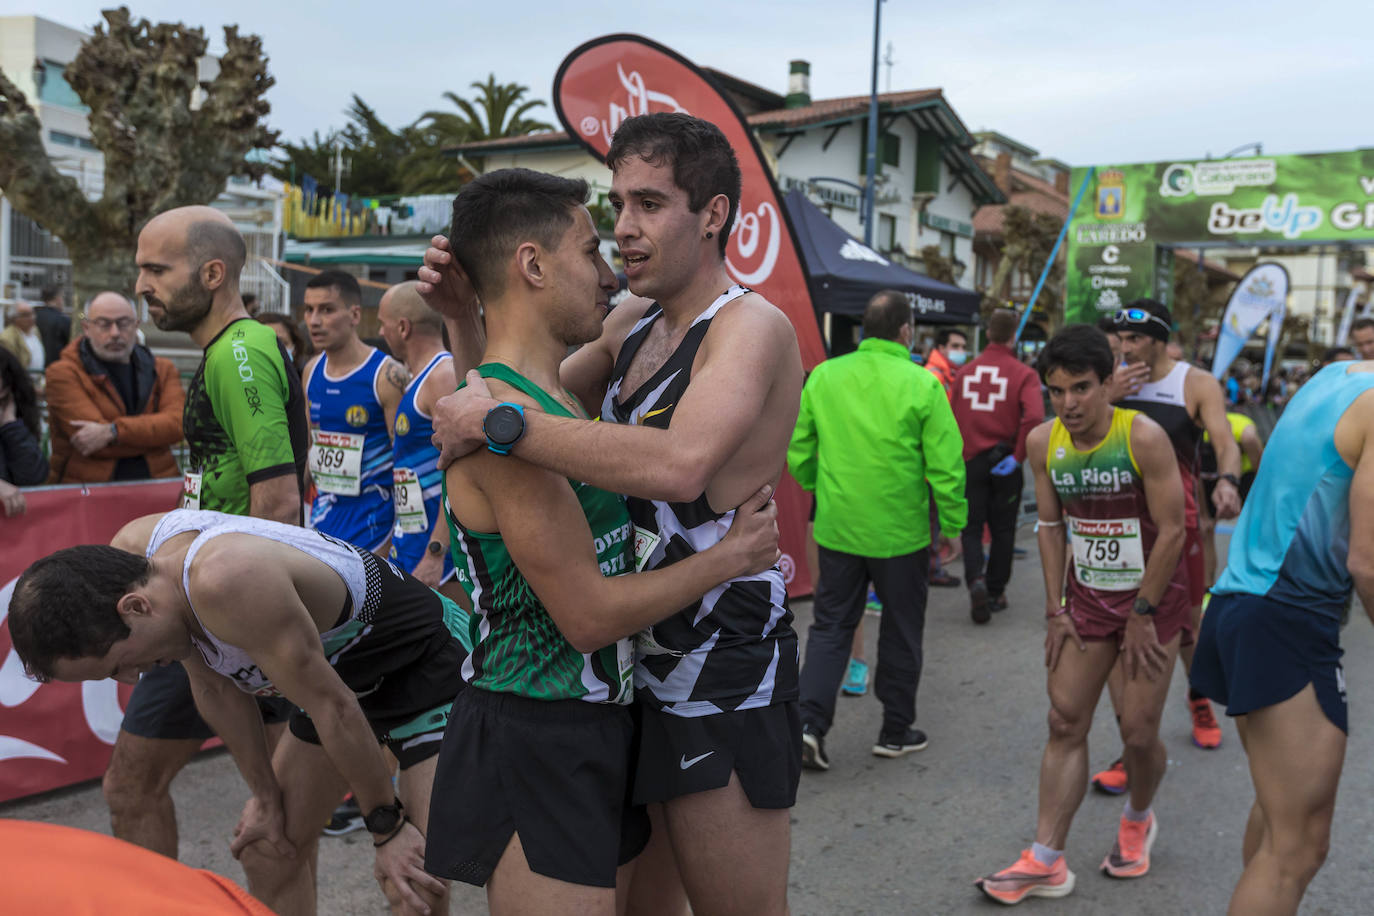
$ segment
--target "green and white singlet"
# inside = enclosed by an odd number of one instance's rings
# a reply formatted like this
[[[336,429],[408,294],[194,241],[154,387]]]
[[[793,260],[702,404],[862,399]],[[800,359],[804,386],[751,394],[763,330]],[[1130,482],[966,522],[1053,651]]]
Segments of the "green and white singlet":
[[[472,600],[473,648],[463,667],[463,678],[469,685],[495,693],[511,693],[537,700],[575,699],[595,703],[627,704],[632,700],[633,644],[628,638],[591,653],[579,653],[562,634],[514,562],[499,533],[476,532],[464,527],[451,510],[445,481],[444,508],[450,529],[454,563],[458,579]],[[634,567],[631,520],[623,498],[577,481],[569,480],[590,526],[603,576],[627,574]],[[503,364],[489,363],[477,367],[482,377],[500,380],[530,396],[551,416],[575,416],[541,388]]]

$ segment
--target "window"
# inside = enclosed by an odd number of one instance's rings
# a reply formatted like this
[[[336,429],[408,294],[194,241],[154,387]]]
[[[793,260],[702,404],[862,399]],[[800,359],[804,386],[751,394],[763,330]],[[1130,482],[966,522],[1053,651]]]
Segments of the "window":
[[[939,231],[940,238],[939,247],[941,254],[952,261],[955,257],[955,248],[956,236],[952,233],[944,231]]]
[[[883,254],[890,254],[895,247],[896,221],[894,216],[887,214],[879,214],[877,238],[879,251]]]
[[[885,166],[900,167],[901,155],[901,139],[899,135],[889,132],[883,132],[879,135],[878,154],[878,167]],[[860,149],[859,172],[860,176],[866,174],[868,133],[867,132],[867,119],[856,122],[860,130]]]
[[[39,60],[34,68],[39,100],[46,103],[84,111],[88,110],[65,77],[65,64],[50,60]]]
[[[49,141],[55,144],[87,150],[95,150],[96,148],[93,142],[89,139],[54,130],[49,130],[48,135]]]

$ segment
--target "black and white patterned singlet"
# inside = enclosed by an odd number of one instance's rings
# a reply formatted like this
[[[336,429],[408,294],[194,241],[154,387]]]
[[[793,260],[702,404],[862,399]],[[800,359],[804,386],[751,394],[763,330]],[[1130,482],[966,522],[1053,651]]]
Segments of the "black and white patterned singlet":
[[[636,695],[656,708],[682,717],[696,717],[793,701],[798,695],[798,642],[787,603],[784,576],[776,566],[762,574],[733,579],[712,589],[704,598],[638,635],[636,650],[635,681]],[[630,332],[620,350],[601,413],[602,421],[668,429],[676,406],[690,382],[693,361],[716,313],[727,303],[750,291],[736,284],[719,297],[692,324],[674,354],[637,390],[622,397],[622,383],[635,355],[663,311],[655,302]],[[634,527],[637,569],[659,569],[711,547],[726,535],[735,511],[718,512],[711,508],[704,492],[688,504],[629,497],[628,504]]]

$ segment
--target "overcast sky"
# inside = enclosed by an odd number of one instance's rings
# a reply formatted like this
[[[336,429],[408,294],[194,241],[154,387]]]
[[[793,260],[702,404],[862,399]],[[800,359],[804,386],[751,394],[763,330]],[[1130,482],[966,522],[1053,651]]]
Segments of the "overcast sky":
[[[1201,0],[1111,4],[1041,0],[974,0],[966,4],[890,1],[883,4],[882,47],[892,44],[891,90],[939,87],[970,130],[995,129],[1055,158],[1079,165],[1217,156],[1248,142],[1262,141],[1265,154],[1341,150],[1372,145],[1367,104],[1374,75],[1367,44],[1371,5],[1357,0]],[[409,123],[427,109],[443,108],[442,91],[470,95],[469,84],[494,72],[500,82],[522,82],[547,101],[560,59],[586,39],[614,32],[637,32],[673,48],[699,64],[721,69],[780,93],[785,93],[789,59],[810,60],[814,99],[868,92],[873,22],[871,3],[809,0],[677,0],[673,2],[466,2],[246,0],[211,5],[193,0],[127,0],[135,16],[200,24],[222,51],[222,26],[230,20],[263,38],[277,84],[270,92],[271,124],[290,140],[342,125],[351,93],[357,93],[393,125]],[[0,13],[32,13],[88,31],[104,4],[79,0],[0,0]],[[889,69],[880,67],[879,91],[889,86]]]

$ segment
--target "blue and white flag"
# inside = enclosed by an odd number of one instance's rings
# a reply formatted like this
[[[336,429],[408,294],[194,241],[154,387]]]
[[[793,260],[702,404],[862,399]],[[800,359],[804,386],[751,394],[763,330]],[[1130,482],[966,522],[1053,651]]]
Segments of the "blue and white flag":
[[[1270,330],[1266,358],[1266,375],[1286,308],[1289,280],[1287,270],[1278,263],[1264,263],[1256,266],[1246,273],[1233,292],[1222,317],[1216,347],[1212,371],[1216,378],[1221,379],[1244,347],[1253,333],[1266,319],[1270,319]]]

